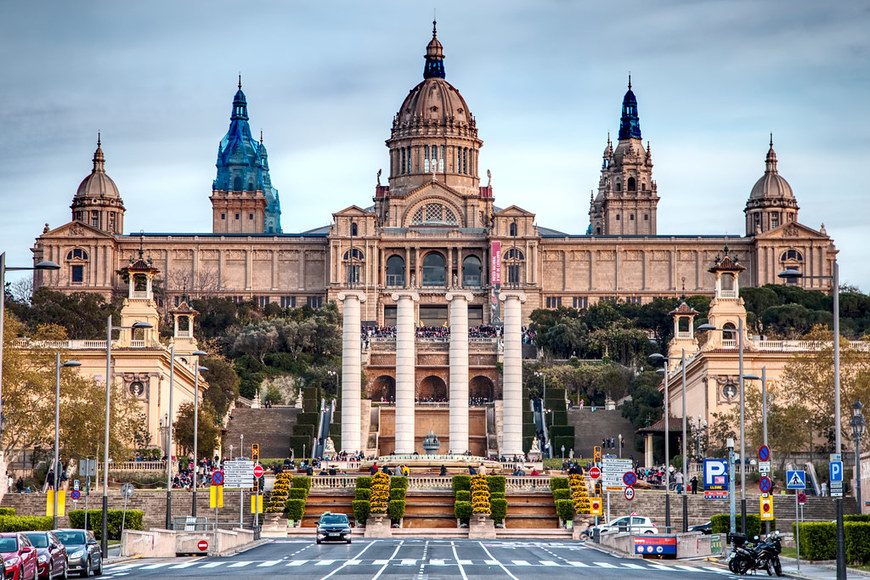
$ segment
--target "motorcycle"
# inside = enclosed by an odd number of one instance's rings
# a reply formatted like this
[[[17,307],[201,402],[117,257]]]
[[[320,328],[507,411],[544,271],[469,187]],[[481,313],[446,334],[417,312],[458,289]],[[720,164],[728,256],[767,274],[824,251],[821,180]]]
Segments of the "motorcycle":
[[[782,576],[782,569],[779,557],[781,550],[781,536],[777,530],[767,535],[762,542],[756,535],[754,543],[749,542],[747,536],[740,534],[732,534],[729,538],[732,548],[728,558],[728,567],[735,574],[742,575],[752,570],[765,570],[771,577],[774,573],[778,576]]]

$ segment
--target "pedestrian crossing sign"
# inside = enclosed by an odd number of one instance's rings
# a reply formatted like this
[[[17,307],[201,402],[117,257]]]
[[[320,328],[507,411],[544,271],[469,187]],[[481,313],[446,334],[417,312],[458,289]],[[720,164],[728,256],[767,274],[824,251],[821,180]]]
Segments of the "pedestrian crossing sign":
[[[806,488],[806,478],[805,471],[801,470],[794,471],[787,471],[787,475],[786,479],[787,485],[787,489],[791,489],[802,490]]]

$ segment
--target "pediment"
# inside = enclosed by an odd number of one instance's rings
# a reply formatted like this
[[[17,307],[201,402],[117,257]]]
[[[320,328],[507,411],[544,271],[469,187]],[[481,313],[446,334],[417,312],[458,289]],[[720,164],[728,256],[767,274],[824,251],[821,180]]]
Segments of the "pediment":
[[[80,238],[114,239],[115,237],[103,231],[78,221],[73,221],[59,227],[44,233],[40,235],[40,239],[57,239]]]
[[[334,217],[374,217],[374,213],[361,208],[356,205],[352,205],[333,214]]]
[[[408,200],[420,198],[430,194],[442,199],[446,196],[450,198],[463,198],[462,194],[456,190],[438,181],[434,181],[425,183],[412,190],[405,196]]]
[[[515,205],[511,205],[494,213],[494,217],[529,217],[534,218],[536,214]]]
[[[791,222],[765,232],[756,236],[755,239],[759,241],[768,241],[790,239],[788,240],[800,239],[827,240],[831,238],[828,235],[797,222]]]

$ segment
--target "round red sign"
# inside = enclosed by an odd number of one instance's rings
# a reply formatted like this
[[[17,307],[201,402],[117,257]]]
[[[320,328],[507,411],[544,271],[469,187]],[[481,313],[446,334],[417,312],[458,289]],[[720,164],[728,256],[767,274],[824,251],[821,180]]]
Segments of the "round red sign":
[[[208,542],[204,540],[200,540],[202,541],[198,542],[197,546],[200,551],[206,551],[208,548]]]
[[[258,464],[254,466],[253,472],[254,476],[258,478],[263,476],[264,471],[262,466]]]
[[[601,473],[600,469],[596,466],[593,466],[589,471],[589,476],[593,479],[597,479],[600,477]]]

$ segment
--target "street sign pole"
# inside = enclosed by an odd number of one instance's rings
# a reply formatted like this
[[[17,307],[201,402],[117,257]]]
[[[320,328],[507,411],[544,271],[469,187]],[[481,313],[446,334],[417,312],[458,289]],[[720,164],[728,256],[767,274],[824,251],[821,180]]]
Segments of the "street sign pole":
[[[796,551],[797,569],[800,573],[800,530],[799,507],[798,494],[800,493],[799,490],[795,490],[795,502],[796,524],[795,528],[796,532]]]

